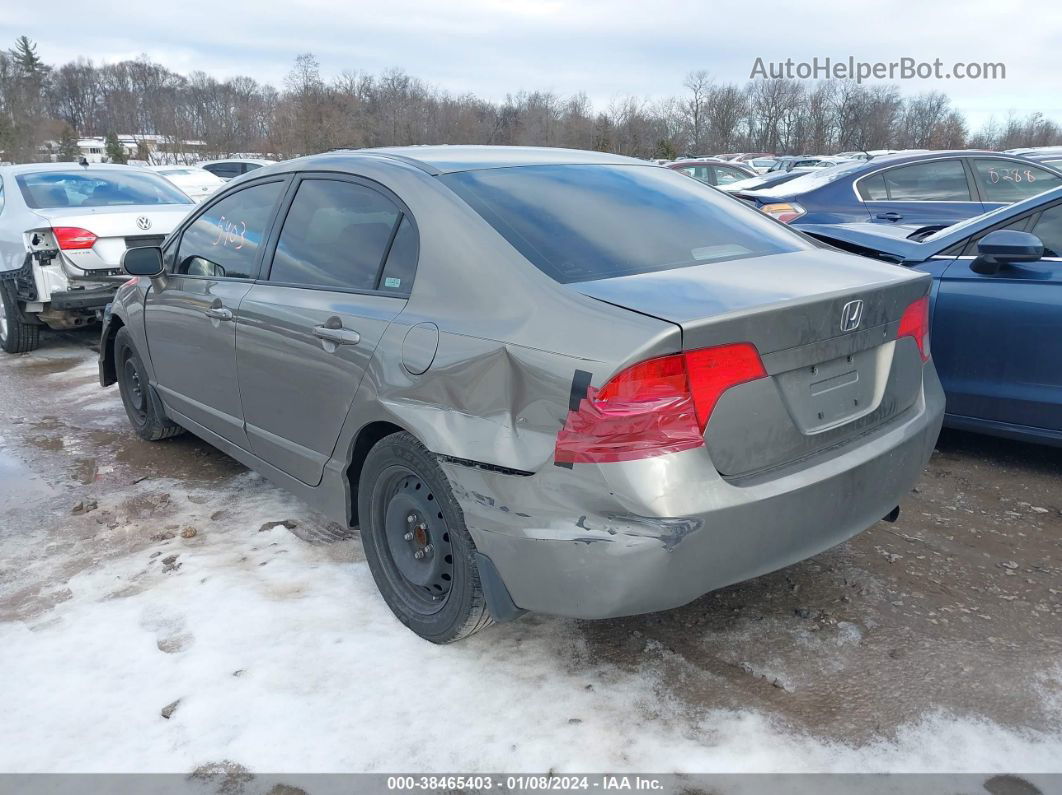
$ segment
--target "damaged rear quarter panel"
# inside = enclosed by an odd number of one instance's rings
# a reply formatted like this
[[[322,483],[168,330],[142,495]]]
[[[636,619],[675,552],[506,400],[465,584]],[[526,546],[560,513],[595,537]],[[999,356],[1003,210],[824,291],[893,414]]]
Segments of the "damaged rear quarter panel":
[[[594,384],[601,384],[619,368],[631,362],[681,349],[680,329],[676,325],[603,303],[558,283],[534,267],[450,189],[415,169],[397,170],[392,163],[375,175],[367,165],[362,170],[366,177],[377,178],[407,202],[418,224],[420,252],[415,281],[406,306],[385,331],[351,408],[336,451],[348,451],[359,430],[374,421],[388,421],[411,432],[433,453],[532,473],[551,462],[557,435],[566,419],[573,375],[579,369],[593,373]],[[436,352],[409,350],[413,346],[435,344],[432,334],[408,334],[410,328],[429,325],[439,328]],[[412,372],[431,362],[423,373]]]

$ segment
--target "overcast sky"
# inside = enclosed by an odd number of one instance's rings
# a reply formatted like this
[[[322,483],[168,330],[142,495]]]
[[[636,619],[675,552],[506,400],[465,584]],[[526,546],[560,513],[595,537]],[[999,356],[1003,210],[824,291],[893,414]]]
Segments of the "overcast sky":
[[[707,69],[719,82],[746,82],[757,56],[769,61],[854,58],[867,61],[893,61],[905,56],[928,62],[940,57],[948,70],[954,62],[1003,62],[1006,80],[897,80],[903,93],[943,90],[976,127],[990,116],[1037,111],[1062,122],[1062,4],[1054,0],[968,0],[964,3],[894,0],[886,5],[838,0],[820,0],[787,8],[744,0],[585,0],[576,3],[565,0],[313,0],[289,3],[264,0],[201,0],[114,2],[0,0],[0,37],[5,43],[24,33],[37,41],[42,58],[54,64],[82,56],[101,63],[145,55],[181,73],[201,69],[220,77],[245,74],[280,86],[297,53],[313,52],[327,77],[345,70],[376,71],[395,66],[441,87],[497,100],[519,90],[550,90],[563,95],[585,90],[598,108],[628,93],[653,99],[682,92],[683,75],[694,69]]]

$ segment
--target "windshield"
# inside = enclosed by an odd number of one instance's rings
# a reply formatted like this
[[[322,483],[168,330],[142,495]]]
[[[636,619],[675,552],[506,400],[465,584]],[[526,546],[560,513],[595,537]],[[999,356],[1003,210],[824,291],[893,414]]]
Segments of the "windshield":
[[[672,170],[642,166],[553,165],[491,169],[448,174],[439,177],[535,266],[560,283],[587,281],[808,249],[812,246],[790,230],[754,210]]]
[[[27,205],[33,209],[45,209],[137,205],[190,204],[192,200],[166,180],[152,173],[129,171],[85,171],[72,172],[50,171],[21,174],[16,179]]]

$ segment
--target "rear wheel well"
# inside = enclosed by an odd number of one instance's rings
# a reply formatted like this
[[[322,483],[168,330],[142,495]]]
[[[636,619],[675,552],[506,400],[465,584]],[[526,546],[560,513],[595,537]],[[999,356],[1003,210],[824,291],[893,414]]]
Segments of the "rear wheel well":
[[[101,349],[101,386],[107,386],[117,381],[115,354],[115,339],[119,329],[123,328],[124,324],[119,317],[112,315],[106,329],[106,334],[102,342]]]
[[[350,502],[350,526],[357,526],[359,522],[358,515],[358,492],[360,477],[365,460],[370,450],[382,439],[392,434],[404,432],[405,429],[393,423],[382,421],[377,421],[364,426],[359,432],[353,446],[350,462],[347,469],[347,478],[351,497]]]

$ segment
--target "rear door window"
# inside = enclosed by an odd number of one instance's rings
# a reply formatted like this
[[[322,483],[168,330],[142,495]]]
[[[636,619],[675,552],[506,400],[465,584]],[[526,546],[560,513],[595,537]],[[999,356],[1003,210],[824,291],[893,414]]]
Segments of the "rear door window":
[[[375,290],[382,264],[402,218],[402,212],[392,201],[375,190],[357,183],[325,179],[307,179],[300,184],[281,231],[269,276],[271,282],[326,288]]]
[[[1062,179],[1051,173],[1034,165],[1011,161],[986,158],[971,159],[971,161],[978,187],[984,202],[1011,203],[1025,199],[1047,190],[1057,187],[1062,183]]]
[[[1062,258],[1062,204],[1056,204],[1042,212],[1031,230],[1032,234],[1040,238],[1044,245],[1044,257]]]
[[[178,248],[175,273],[210,278],[230,278],[251,279],[257,276],[258,251],[267,236],[274,211],[285,185],[283,179],[248,187],[228,196],[213,204],[197,217],[183,232]]]
[[[210,164],[202,167],[206,170],[221,178],[230,179],[235,177],[242,173],[242,169],[236,163],[222,163],[218,164]]]
[[[403,217],[388,255],[379,285],[380,290],[387,293],[406,294],[410,291],[416,271],[419,249],[419,241],[417,233],[408,217]]]
[[[925,162],[889,169],[884,172],[884,179],[889,201],[972,201],[965,170],[960,159]]]
[[[888,199],[888,194],[885,182],[884,173],[878,173],[859,180],[858,185],[858,192],[862,200],[867,201],[884,201]]]
[[[643,166],[611,165],[549,165],[466,171],[442,175],[438,178],[462,198],[526,259],[561,284],[673,269],[812,248],[801,236],[752,208],[734,202],[717,191],[708,191],[674,170]]]
[[[737,169],[723,166],[714,166],[715,176],[715,185],[728,185],[748,178],[748,175],[742,172]]]

